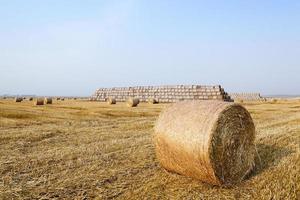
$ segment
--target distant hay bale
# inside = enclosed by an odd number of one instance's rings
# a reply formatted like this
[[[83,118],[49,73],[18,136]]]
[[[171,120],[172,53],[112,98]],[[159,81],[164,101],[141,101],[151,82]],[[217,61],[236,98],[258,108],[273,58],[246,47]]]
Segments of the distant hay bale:
[[[44,105],[44,99],[42,98],[37,98],[34,104],[35,105]]]
[[[107,102],[109,105],[116,104],[116,99],[114,98],[109,98],[108,97]]]
[[[29,99],[27,100],[32,101],[33,99],[33,97],[29,97]]]
[[[21,97],[15,97],[14,101],[17,102],[22,102],[23,100],[23,98]]]
[[[59,100],[63,101],[66,99],[62,98]]]
[[[128,107],[136,107],[139,103],[140,102],[138,98],[129,98],[128,100],[127,98],[127,103],[126,103]]]
[[[60,100],[59,96],[57,99],[56,97],[56,100]]]
[[[149,98],[148,101],[149,104],[157,104],[158,102],[158,100],[154,98]]]
[[[278,100],[274,98],[274,99],[271,100],[271,103],[277,103]]]
[[[45,102],[43,103],[48,104],[52,104],[52,98],[47,97],[46,96],[44,100]]]
[[[204,181],[214,185],[231,184],[240,182],[254,167],[254,159],[255,147],[254,143],[255,135],[255,126],[249,113],[243,106],[233,103],[218,101],[211,101],[185,101],[176,103],[170,106],[162,112],[157,121],[155,127],[155,131],[153,139],[155,146],[156,154],[161,165],[168,170]]]

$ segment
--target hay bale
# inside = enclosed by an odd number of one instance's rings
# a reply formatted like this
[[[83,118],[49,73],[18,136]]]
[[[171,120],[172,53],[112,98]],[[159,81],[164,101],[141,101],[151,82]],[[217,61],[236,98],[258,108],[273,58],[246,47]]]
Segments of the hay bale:
[[[231,184],[238,183],[251,171],[254,166],[254,159],[255,147],[254,143],[255,135],[255,126],[249,113],[244,107],[239,104],[219,101],[185,101],[176,103],[170,106],[162,112],[157,121],[155,127],[155,133],[153,138],[158,159],[163,167],[171,171],[201,180],[214,185]]]
[[[63,101],[66,99],[62,98],[59,100]]]
[[[34,104],[35,105],[44,105],[44,99],[42,98],[37,98]]]
[[[57,100],[57,101],[61,99],[59,97],[55,99]]]
[[[21,97],[15,97],[14,101],[17,102],[22,102],[23,100],[23,98]]]
[[[52,98],[47,97],[46,96],[44,100],[45,102],[43,103],[48,104],[52,104]]]
[[[116,104],[116,99],[114,98],[109,98],[108,97],[107,102],[109,105]]]
[[[127,103],[126,103],[128,107],[136,107],[139,103],[140,102],[138,98],[129,98],[128,100],[127,98]]]
[[[33,99],[33,97],[29,97],[29,99],[27,100],[32,101]]]
[[[149,98],[148,101],[149,104],[157,104],[158,102],[158,100],[154,98]]]

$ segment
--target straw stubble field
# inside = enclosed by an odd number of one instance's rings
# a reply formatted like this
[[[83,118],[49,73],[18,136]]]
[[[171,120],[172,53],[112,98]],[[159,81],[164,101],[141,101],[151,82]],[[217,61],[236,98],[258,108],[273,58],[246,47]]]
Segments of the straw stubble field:
[[[54,101],[52,105],[34,106],[32,102],[15,103],[11,100],[0,100],[0,199],[15,199],[60,198],[75,199],[91,198],[108,199],[114,198],[125,199],[271,199],[300,199],[300,101],[281,101],[274,103],[243,103],[250,112],[256,126],[256,138],[257,154],[255,159],[256,165],[254,170],[245,181],[238,185],[222,187],[213,186],[176,174],[168,172],[161,168],[156,158],[151,136],[155,122],[162,108],[169,104],[163,104],[151,105],[144,102],[135,108],[126,107],[124,103],[119,103],[115,105],[108,105],[104,103],[69,100],[62,102]]]

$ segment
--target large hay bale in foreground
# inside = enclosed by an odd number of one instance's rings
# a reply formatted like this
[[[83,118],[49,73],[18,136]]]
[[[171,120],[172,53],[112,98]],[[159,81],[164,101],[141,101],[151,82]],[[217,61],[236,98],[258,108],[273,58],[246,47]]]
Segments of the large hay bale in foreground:
[[[34,101],[34,105],[44,105],[44,99],[42,98],[37,98],[35,102]]]
[[[22,102],[23,100],[23,98],[21,97],[15,97],[14,101],[17,102]]]
[[[43,103],[48,104],[52,104],[52,98],[47,97],[46,96],[44,100],[45,102]]]
[[[155,126],[154,142],[157,156],[162,166],[168,170],[204,181],[214,185],[233,184],[241,181],[250,172],[254,165],[254,159],[255,147],[254,143],[255,135],[255,126],[249,113],[243,106],[233,103],[218,101],[183,101],[170,106],[162,112]]]
[[[126,103],[128,107],[136,107],[139,103],[140,102],[138,98],[130,98],[126,101],[128,102]]]
[[[108,97],[107,102],[109,105],[116,104],[116,99],[114,98],[109,98]]]

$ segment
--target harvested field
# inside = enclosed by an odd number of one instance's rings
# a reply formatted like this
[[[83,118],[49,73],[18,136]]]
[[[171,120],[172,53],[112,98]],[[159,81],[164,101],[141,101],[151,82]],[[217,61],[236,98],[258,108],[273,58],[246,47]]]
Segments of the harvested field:
[[[136,109],[128,108],[125,103],[119,103],[114,106],[110,106],[105,103],[81,101],[56,101],[53,105],[35,106],[27,100],[17,104],[11,100],[0,100],[0,199],[28,199],[51,198],[84,199],[82,198],[117,199],[300,199],[300,101],[254,102],[242,103],[250,112],[256,126],[256,144],[257,152],[255,160],[256,167],[246,180],[237,185],[222,187],[214,186],[180,175],[168,172],[160,166],[156,157],[152,137],[154,124],[162,108],[170,104],[160,104],[154,105],[142,102]]]

